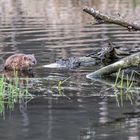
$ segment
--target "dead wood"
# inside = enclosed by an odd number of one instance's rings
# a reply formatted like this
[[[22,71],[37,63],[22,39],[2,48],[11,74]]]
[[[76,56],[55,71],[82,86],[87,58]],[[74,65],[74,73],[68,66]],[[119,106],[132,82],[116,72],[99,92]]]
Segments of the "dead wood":
[[[140,30],[140,26],[137,26],[139,25],[132,23],[134,22],[130,23],[128,22],[119,17],[112,17],[104,14],[99,11],[98,11],[93,8],[86,7],[82,10],[85,12],[91,15],[96,19],[98,23],[107,23],[119,25],[123,27],[125,27],[130,31],[135,31]]]
[[[136,53],[127,57],[124,58],[114,63],[104,67],[94,72],[87,75],[87,78],[99,77],[109,75],[115,72],[117,72],[121,67],[121,69],[125,69],[131,67],[136,67],[140,66],[140,52]]]

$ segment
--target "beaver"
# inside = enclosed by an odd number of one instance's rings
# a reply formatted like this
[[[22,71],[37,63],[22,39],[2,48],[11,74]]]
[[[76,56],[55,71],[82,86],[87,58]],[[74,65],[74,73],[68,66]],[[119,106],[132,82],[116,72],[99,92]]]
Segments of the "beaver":
[[[27,70],[31,70],[33,65],[37,64],[37,61],[34,55],[35,54],[28,54],[18,53],[20,54],[15,54],[8,57],[5,62],[4,67],[5,70],[21,70],[19,71]]]

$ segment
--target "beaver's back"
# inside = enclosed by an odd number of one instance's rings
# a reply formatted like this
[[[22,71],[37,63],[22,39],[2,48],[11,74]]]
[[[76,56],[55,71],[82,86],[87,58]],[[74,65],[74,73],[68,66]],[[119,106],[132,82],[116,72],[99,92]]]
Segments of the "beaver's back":
[[[37,63],[36,59],[33,54],[25,54],[19,53],[21,54],[15,54],[8,57],[5,62],[4,67],[6,70],[27,70],[31,68],[31,67]]]

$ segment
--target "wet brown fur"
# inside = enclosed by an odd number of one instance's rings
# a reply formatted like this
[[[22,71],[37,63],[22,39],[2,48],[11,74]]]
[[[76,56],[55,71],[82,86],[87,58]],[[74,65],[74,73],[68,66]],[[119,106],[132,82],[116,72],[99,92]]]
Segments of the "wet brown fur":
[[[15,54],[8,57],[5,62],[4,66],[5,70],[30,70],[34,64],[35,65],[37,63],[36,59],[33,54],[26,54],[18,53],[20,54]]]

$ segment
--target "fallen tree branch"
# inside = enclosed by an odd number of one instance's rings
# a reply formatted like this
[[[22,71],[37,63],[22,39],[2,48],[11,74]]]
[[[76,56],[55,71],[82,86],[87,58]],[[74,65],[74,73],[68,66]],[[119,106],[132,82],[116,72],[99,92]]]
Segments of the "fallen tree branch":
[[[93,8],[86,7],[82,10],[85,12],[91,15],[100,23],[109,23],[119,25],[125,27],[130,31],[133,31],[131,30],[135,31],[140,30],[140,26],[137,25],[133,23],[130,23],[120,18],[115,18],[104,14],[98,11]]]
[[[95,77],[99,77],[109,75],[115,72],[117,72],[121,67],[121,69],[125,69],[131,67],[136,67],[140,66],[140,52],[136,53],[127,57],[124,58],[114,63],[100,69],[94,72],[87,75],[86,77],[90,79]]]

